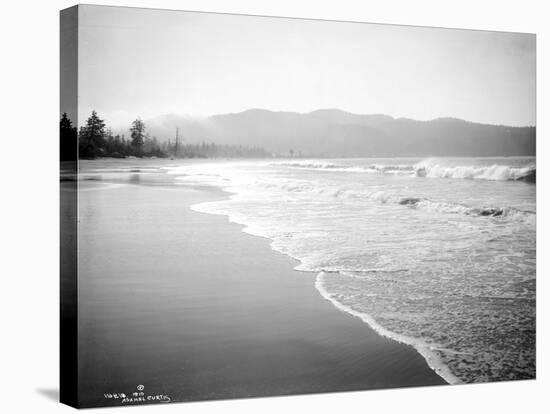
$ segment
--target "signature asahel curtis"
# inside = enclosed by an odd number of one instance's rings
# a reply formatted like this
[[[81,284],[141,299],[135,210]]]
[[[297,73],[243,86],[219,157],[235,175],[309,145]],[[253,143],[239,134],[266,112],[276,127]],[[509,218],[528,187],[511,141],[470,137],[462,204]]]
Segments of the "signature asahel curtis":
[[[141,385],[137,385],[137,391],[132,392],[131,394],[121,393],[105,393],[104,396],[107,399],[115,399],[120,400],[121,404],[143,403],[150,402],[170,402],[171,400],[169,396],[165,394],[146,394],[144,391],[145,386]]]

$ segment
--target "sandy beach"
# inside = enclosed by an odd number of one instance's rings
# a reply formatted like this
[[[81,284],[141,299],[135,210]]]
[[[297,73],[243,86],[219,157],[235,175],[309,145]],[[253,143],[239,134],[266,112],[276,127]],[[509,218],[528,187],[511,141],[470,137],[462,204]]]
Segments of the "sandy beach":
[[[380,336],[359,319],[338,310],[315,290],[315,274],[292,270],[297,262],[270,249],[268,240],[243,233],[241,226],[230,223],[226,217],[193,212],[189,206],[202,202],[222,199],[228,195],[212,188],[141,184],[139,174],[130,174],[130,184],[81,181],[79,196],[79,384],[83,407],[124,403],[106,398],[104,394],[123,393],[129,395],[141,384],[146,394],[165,395],[172,401],[187,401],[444,384],[415,349]]]
[[[540,267],[540,195],[537,186],[537,34],[526,29],[519,32],[416,26],[414,21],[401,25],[312,18],[90,5],[83,4],[60,10],[59,31],[60,105],[58,110],[60,178],[60,350],[59,401],[75,408],[108,407],[266,397],[527,380],[537,379],[537,311],[540,306]],[[41,231],[16,231],[14,238],[28,248],[26,261],[40,263],[26,242]],[[44,172],[31,163],[31,173],[37,176]],[[56,224],[40,218],[39,225]]]

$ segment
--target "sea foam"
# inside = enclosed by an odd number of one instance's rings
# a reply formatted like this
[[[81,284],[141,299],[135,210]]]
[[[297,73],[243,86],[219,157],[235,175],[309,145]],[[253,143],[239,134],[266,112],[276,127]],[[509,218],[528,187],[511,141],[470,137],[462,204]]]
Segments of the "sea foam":
[[[414,164],[405,164],[387,165],[383,164],[349,165],[328,162],[300,161],[272,163],[272,165],[298,169],[315,170],[331,172],[360,173],[369,173],[418,177],[457,179],[473,179],[493,181],[511,181],[524,180],[531,181],[535,179],[536,171],[535,165],[529,165],[520,167],[516,166],[497,164],[478,166],[480,165],[452,165],[446,164],[444,160],[436,158],[430,158]]]
[[[516,338],[530,344],[531,336],[535,259],[535,225],[534,186],[511,183],[496,186],[481,180],[460,181],[451,187],[442,180],[429,181],[401,175],[369,174],[359,177],[353,173],[348,176],[333,168],[335,174],[328,174],[325,161],[318,161],[323,171],[307,168],[288,168],[279,164],[190,166],[171,171],[179,183],[216,185],[229,192],[229,199],[193,205],[191,209],[205,213],[227,215],[230,221],[243,225],[244,232],[269,239],[272,248],[299,261],[296,270],[318,273],[316,286],[321,294],[338,308],[360,318],[380,334],[415,347],[433,369],[447,381],[453,383],[529,377],[534,371],[534,349],[517,344]],[[500,347],[489,345],[497,334]],[[344,162],[336,161],[330,164],[341,166]]]
[[[326,273],[321,271],[317,276],[315,286],[323,298],[329,301],[338,309],[360,319],[367,324],[376,332],[381,335],[397,342],[412,346],[422,355],[430,367],[432,369],[449,384],[461,384],[462,382],[459,378],[455,376],[443,362],[436,352],[437,345],[430,345],[419,339],[403,335],[398,334],[387,329],[377,323],[373,317],[365,313],[359,312],[339,302],[334,295],[330,293],[324,288],[323,279]]]

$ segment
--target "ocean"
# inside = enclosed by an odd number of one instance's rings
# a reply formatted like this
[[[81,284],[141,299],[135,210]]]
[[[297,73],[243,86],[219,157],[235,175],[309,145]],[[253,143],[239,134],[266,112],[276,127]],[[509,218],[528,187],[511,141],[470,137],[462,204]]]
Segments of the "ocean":
[[[317,274],[314,288],[338,309],[361,319],[382,335],[413,346],[422,354],[430,366],[449,383],[500,381],[535,377],[536,239],[536,187],[533,183],[536,172],[535,157],[505,158],[433,158],[281,159],[250,161],[218,161],[159,166],[176,184],[196,186],[214,185],[230,193],[228,200],[196,204],[191,208],[198,212],[228,216],[230,221],[244,225],[244,232],[270,239],[272,249],[299,260],[298,270]]]

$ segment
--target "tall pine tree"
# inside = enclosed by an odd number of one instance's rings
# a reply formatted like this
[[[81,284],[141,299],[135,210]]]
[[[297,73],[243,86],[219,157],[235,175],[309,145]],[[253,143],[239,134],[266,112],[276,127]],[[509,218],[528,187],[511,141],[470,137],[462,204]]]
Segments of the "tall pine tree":
[[[134,150],[135,156],[142,156],[142,152],[144,143],[145,135],[145,125],[143,121],[138,117],[132,124],[130,129],[131,135],[131,145]]]
[[[76,127],[73,127],[70,119],[68,118],[67,113],[63,113],[60,122],[60,161],[72,161],[76,160],[77,154],[77,131]]]
[[[103,120],[99,118],[96,111],[94,110],[88,119],[85,126],[81,127],[79,137],[79,142],[80,158],[93,158],[99,156],[104,152],[105,142],[105,124]]]

